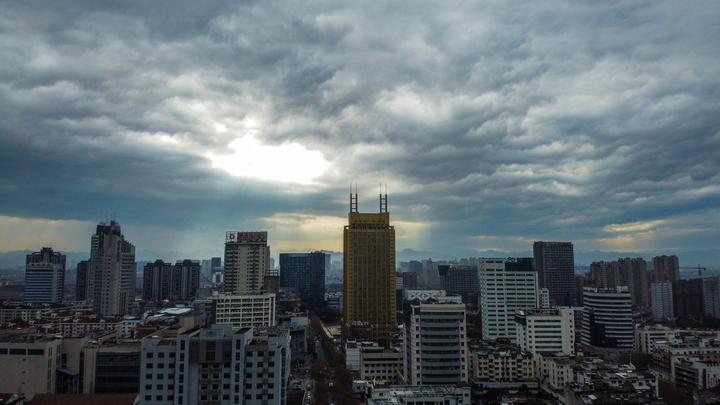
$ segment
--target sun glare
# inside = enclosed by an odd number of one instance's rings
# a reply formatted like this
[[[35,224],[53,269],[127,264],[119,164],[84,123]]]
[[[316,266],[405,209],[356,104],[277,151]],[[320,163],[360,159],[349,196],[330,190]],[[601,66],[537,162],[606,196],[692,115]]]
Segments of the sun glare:
[[[233,152],[229,154],[212,154],[208,156],[214,168],[222,169],[235,176],[274,181],[304,184],[310,184],[318,177],[323,174],[330,164],[319,151],[309,150],[299,143],[288,143],[275,146],[262,144],[253,135],[247,135],[230,142],[229,147]]]

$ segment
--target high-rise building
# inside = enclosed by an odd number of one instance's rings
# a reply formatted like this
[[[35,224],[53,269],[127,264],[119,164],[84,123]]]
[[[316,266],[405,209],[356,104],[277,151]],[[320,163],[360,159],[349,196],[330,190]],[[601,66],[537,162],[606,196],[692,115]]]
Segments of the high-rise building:
[[[461,296],[463,303],[472,307],[477,307],[478,303],[478,270],[477,266],[463,265],[453,265],[443,264],[438,266],[438,274],[440,278],[440,287],[450,295],[457,295]]]
[[[148,337],[142,340],[142,355],[139,397],[140,405],[204,405],[227,404],[264,405],[285,404],[290,368],[290,340],[287,330],[273,328],[260,330],[251,328],[234,329],[229,325],[214,325],[207,328],[191,330],[179,335]]]
[[[672,282],[673,308],[673,316],[697,320],[703,319],[704,313],[703,280],[699,278],[694,279],[679,279]]]
[[[590,263],[590,279],[592,286],[599,288],[612,288],[620,286],[627,286],[631,294],[633,307],[638,308],[647,308],[650,304],[648,292],[649,288],[647,265],[644,259],[640,258],[622,258],[615,261],[608,262],[604,261]]]
[[[200,265],[197,261],[187,260],[179,261],[175,264],[167,263],[157,259],[156,262],[145,264],[143,274],[143,300],[157,302],[165,300],[174,301],[187,301],[196,298],[200,283]]]
[[[651,285],[651,310],[653,315],[653,319],[657,321],[669,321],[674,316],[673,309],[673,295],[672,282],[666,281],[653,283]]]
[[[626,286],[606,288],[585,287],[583,292],[584,308],[582,320],[582,341],[584,345],[608,349],[632,350],[634,343],[634,327],[632,317],[632,307],[630,293]]]
[[[575,354],[575,335],[574,308],[561,307],[549,309],[535,309],[518,311],[515,316],[517,338],[516,339],[518,345],[523,351],[533,353],[554,353]]]
[[[226,232],[225,251],[224,288],[225,294],[262,294],[264,278],[269,269],[270,249],[267,243],[267,231],[253,232],[233,232]]]
[[[623,277],[627,279],[627,284],[630,290],[633,307],[640,308],[647,308],[650,306],[649,289],[649,280],[647,266],[646,260],[639,258],[622,258],[618,260]]]
[[[469,375],[466,319],[465,306],[458,296],[446,296],[441,292],[425,300],[421,300],[418,295],[408,291],[403,305],[404,309],[405,356],[404,377],[405,383],[410,385],[455,384],[467,383]]]
[[[84,260],[77,263],[76,272],[76,284],[75,299],[78,301],[87,301],[91,299],[90,291],[87,290],[90,288],[90,283],[89,279],[90,273],[90,263],[88,260]]]
[[[653,258],[653,282],[668,281],[673,281],[679,279],[679,261],[677,256],[673,255],[669,256],[663,255],[661,256],[657,256]]]
[[[713,318],[720,318],[720,278],[719,276],[704,278],[703,281],[704,314],[708,317]]]
[[[109,224],[101,223],[97,225],[96,232],[91,238],[91,254],[87,264],[82,262],[78,264],[78,283],[76,294],[91,302],[96,313],[105,316],[118,316],[126,314],[130,304],[134,299],[136,275],[135,248],[131,243],[125,240],[119,223],[113,220]],[[84,285],[79,284],[84,281]]]
[[[535,309],[538,305],[538,297],[537,274],[534,267],[532,258],[485,258],[480,259],[479,268],[480,306],[483,339],[492,340],[500,338],[507,338],[512,341],[516,340],[515,313],[519,310]]]
[[[66,256],[60,253],[53,251],[50,247],[43,247],[40,252],[36,252],[26,255],[26,262],[25,280],[24,291],[24,302],[29,303],[61,303],[63,300],[66,260]]]
[[[533,245],[535,264],[538,273],[539,287],[548,289],[550,293],[551,306],[571,306],[576,302],[575,293],[574,262],[574,257],[573,246],[571,242],[552,242],[536,241]]]
[[[310,253],[282,253],[279,255],[280,267],[280,287],[296,289],[304,302],[312,307],[316,307],[320,306],[324,303],[326,263],[328,254],[317,251]]]
[[[395,229],[390,224],[390,217],[387,208],[387,195],[380,195],[380,213],[358,213],[357,195],[350,195],[350,211],[348,215],[348,224],[344,227],[343,250],[344,269],[343,298],[343,335],[345,339],[355,337],[389,343],[391,336],[396,330],[396,290]]]

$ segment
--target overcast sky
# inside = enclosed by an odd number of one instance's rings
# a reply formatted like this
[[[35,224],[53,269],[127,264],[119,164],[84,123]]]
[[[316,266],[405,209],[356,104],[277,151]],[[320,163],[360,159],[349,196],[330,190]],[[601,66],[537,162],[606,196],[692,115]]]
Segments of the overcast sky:
[[[399,249],[408,248],[451,257],[490,250],[527,251],[536,239],[574,241],[577,250],[658,253],[718,250],[720,233],[720,4],[716,1],[458,1],[368,2],[308,1],[206,2],[169,0],[148,2],[58,1],[1,1],[0,13],[0,251],[52,247],[76,251],[89,250],[89,237],[96,223],[116,215],[127,237],[140,249],[200,256],[221,253],[225,230],[268,229],[274,252],[290,249],[341,249],[350,183],[357,182],[361,212],[378,210],[378,183],[387,184],[391,217],[397,231]]]

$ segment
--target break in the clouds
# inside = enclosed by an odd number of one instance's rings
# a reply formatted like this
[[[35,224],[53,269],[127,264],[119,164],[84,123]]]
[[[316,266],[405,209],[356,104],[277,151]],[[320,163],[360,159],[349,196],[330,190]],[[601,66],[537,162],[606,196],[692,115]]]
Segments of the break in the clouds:
[[[378,182],[388,183],[391,213],[398,231],[398,246],[450,256],[490,250],[527,251],[533,239],[573,240],[579,249],[653,253],[716,249],[720,239],[720,4],[713,1],[518,2],[500,1],[359,2],[313,1],[190,2],[2,1],[0,10],[0,251],[52,244],[64,250],[87,244],[92,224],[116,213],[126,233],[140,248],[206,254],[220,252],[224,230],[268,228],[274,249],[339,249],[350,183],[359,183],[361,210],[376,210]]]

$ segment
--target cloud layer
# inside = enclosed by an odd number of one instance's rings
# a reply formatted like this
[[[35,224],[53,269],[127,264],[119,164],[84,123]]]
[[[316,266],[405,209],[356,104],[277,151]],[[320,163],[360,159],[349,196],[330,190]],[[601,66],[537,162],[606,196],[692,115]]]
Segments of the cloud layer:
[[[25,232],[43,220],[69,221],[68,234],[79,239],[77,223],[106,219],[115,211],[129,234],[156,250],[178,250],[198,254],[218,253],[225,229],[268,228],[277,248],[339,248],[350,182],[359,182],[361,208],[374,211],[378,182],[389,184],[391,214],[397,221],[400,246],[451,256],[479,250],[526,250],[533,239],[574,240],[580,249],[651,252],[717,248],[720,238],[720,97],[720,5],[713,1],[516,2],[511,1],[344,4],[328,1],[202,2],[72,2],[0,2],[0,95],[0,251],[17,247],[14,231],[25,220]],[[46,243],[39,234],[35,248]]]

